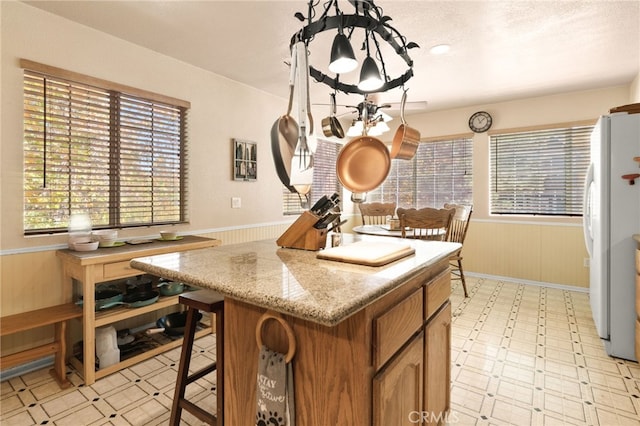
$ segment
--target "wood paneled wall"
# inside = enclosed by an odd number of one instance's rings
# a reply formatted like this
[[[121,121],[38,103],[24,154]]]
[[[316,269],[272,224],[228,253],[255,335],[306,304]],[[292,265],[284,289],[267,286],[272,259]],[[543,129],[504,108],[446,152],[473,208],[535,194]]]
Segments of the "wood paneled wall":
[[[464,268],[468,272],[508,277],[524,280],[588,288],[588,269],[582,265],[587,254],[584,245],[581,228],[577,226],[568,226],[487,222],[472,220],[464,247]],[[0,256],[0,271],[2,282],[0,290],[2,316],[31,310],[63,302],[62,298],[61,269],[54,250]],[[200,235],[219,239],[228,244],[267,239],[276,239],[287,227],[286,223],[209,232]],[[39,330],[2,337],[2,355],[11,353],[51,341],[52,329],[44,328]],[[80,339],[80,326],[71,326],[72,338]],[[358,221],[359,217],[354,217],[349,222]]]
[[[465,271],[483,274],[507,277],[523,280],[580,287],[584,288],[589,286],[589,268],[584,266],[584,259],[589,257],[585,247],[582,228],[575,225],[565,225],[529,224],[480,221],[471,220],[463,250],[463,266]]]

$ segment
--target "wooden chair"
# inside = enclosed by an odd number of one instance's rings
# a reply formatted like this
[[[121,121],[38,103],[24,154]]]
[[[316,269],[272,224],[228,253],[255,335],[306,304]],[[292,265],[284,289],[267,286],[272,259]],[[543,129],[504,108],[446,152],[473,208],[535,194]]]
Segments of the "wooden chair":
[[[449,203],[443,205],[445,209],[454,209],[455,212],[450,229],[449,235],[447,241],[463,244],[465,239],[472,212],[472,205],[448,204]],[[450,262],[452,275],[452,279],[456,279],[461,280],[463,287],[465,297],[469,297],[466,285],[462,264],[462,248],[461,248],[450,257]]]
[[[360,203],[359,207],[362,218],[363,225],[381,225],[386,224],[387,216],[394,217],[396,210],[396,203],[381,203],[375,202],[373,203]]]
[[[436,209],[432,208],[414,209],[408,209],[398,208],[397,213],[400,220],[400,225],[403,238],[414,238],[441,241],[446,241],[449,236],[451,222],[455,211],[451,209]]]

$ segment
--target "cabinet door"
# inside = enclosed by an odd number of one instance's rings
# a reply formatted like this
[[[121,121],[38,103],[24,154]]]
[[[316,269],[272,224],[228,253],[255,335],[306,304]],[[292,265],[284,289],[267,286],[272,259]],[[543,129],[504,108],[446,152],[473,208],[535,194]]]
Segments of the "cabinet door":
[[[430,424],[443,424],[447,413],[450,407],[451,342],[451,305],[448,301],[441,309],[425,326],[425,344],[424,353],[425,375],[424,379],[425,387],[424,399],[425,423]]]
[[[412,339],[408,345],[398,352],[385,368],[380,371],[373,379],[373,425],[378,426],[390,426],[415,425],[415,419],[422,412],[423,384],[424,370],[423,365],[424,357],[423,353],[424,337],[422,331]]]

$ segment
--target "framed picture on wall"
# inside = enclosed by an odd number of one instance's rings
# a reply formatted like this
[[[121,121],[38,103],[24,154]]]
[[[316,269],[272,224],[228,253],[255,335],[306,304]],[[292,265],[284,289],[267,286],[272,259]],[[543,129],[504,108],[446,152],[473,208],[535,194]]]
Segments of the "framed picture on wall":
[[[233,180],[252,181],[257,180],[257,145],[255,142],[237,139],[233,139]]]

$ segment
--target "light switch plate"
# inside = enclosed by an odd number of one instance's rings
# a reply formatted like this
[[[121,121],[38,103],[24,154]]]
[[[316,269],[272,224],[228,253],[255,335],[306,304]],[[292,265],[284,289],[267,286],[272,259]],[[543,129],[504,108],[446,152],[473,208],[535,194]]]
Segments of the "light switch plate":
[[[241,208],[241,198],[239,197],[232,197],[231,200],[231,207],[234,208]]]

